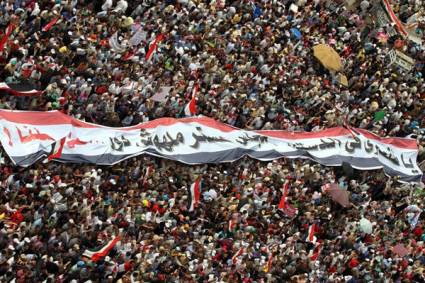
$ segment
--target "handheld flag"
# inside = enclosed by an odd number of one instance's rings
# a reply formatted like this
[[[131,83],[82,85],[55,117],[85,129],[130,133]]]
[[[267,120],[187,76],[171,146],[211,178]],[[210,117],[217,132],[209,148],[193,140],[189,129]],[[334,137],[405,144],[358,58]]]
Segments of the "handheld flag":
[[[53,19],[41,29],[43,30],[41,31],[45,32],[49,31],[56,23],[59,19],[59,17],[57,17]]]
[[[232,263],[235,264],[237,263],[238,259],[238,257],[242,255],[244,253],[244,249],[243,247],[239,249],[232,258]]]
[[[11,34],[14,30],[15,29],[15,25],[11,23],[11,24],[7,25],[9,26],[7,27],[3,37],[1,38],[0,43],[0,51],[2,51]]]
[[[156,51],[158,43],[164,40],[165,38],[166,37],[162,34],[159,34],[149,46],[149,49],[146,55],[145,60],[148,61],[150,60],[154,52]]]
[[[278,206],[279,211],[280,211],[290,218],[294,217],[297,213],[297,209],[292,206],[287,200],[287,195],[289,191],[289,181],[286,181],[283,188],[283,193]]]
[[[197,109],[196,100],[196,96],[199,90],[199,85],[197,84],[195,84],[192,93],[192,97],[189,103],[186,105],[184,110],[185,114],[187,117],[196,115]]]
[[[194,211],[195,207],[197,207],[198,203],[199,203],[200,197],[201,181],[199,177],[190,187],[188,190],[189,196],[188,210],[190,211]]]
[[[316,224],[312,224],[312,226],[311,224],[308,230],[308,235],[306,240],[307,242],[316,243],[317,239],[315,235],[316,231],[317,233],[318,228]]]
[[[104,246],[98,250],[96,251],[85,250],[83,254],[83,256],[88,258],[92,261],[94,262],[98,261],[103,258],[107,256],[110,250],[112,250],[120,239],[120,237],[118,236],[116,237],[110,241]]]

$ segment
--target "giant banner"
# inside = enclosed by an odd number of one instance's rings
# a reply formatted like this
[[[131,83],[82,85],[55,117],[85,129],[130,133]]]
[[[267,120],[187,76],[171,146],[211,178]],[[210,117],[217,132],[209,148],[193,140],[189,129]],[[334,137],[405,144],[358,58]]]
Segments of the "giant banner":
[[[72,118],[57,111],[45,112],[33,112],[0,110],[0,141],[5,151],[16,165],[28,166],[39,160],[44,160],[48,157],[62,162],[87,163],[110,165],[141,154],[147,154],[189,164],[232,162],[246,156],[264,161],[282,158],[308,158],[326,166],[338,166],[347,161],[352,167],[363,170],[383,168],[388,175],[399,176],[402,181],[415,182],[420,180],[422,174],[416,162],[418,151],[416,140],[405,138],[381,138],[365,130],[340,127],[332,128],[317,132],[294,132],[266,130],[262,131],[249,131],[235,128],[206,117],[196,117],[179,119],[163,118],[126,128],[112,128],[88,123]]]

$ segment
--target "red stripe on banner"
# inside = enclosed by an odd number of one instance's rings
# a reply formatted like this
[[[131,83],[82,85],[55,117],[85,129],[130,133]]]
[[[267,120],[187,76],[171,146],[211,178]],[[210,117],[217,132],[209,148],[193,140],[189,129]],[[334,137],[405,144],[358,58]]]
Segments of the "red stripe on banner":
[[[55,125],[71,124],[76,127],[85,128],[99,128],[112,129],[122,131],[129,131],[139,129],[151,129],[160,126],[171,126],[180,123],[195,123],[224,132],[229,132],[241,130],[207,117],[191,117],[178,119],[172,118],[161,118],[145,123],[130,127],[113,128],[89,123],[75,119],[58,111],[39,112],[37,111],[20,111],[0,110],[0,119],[4,119],[12,122],[33,125],[40,125],[44,126]],[[345,128],[341,127],[336,127],[314,132],[292,132],[276,130],[268,130],[252,131],[252,132],[264,135],[270,137],[291,140],[318,138],[351,136],[351,132]],[[401,148],[408,149],[417,150],[417,144],[415,139],[403,138],[381,138],[365,130],[356,128],[355,130],[359,132],[367,138],[386,144]]]
[[[4,86],[0,86],[0,91],[4,91],[8,93],[9,95],[18,96],[38,96],[42,94],[43,92],[44,91],[39,91],[35,90],[27,91],[22,92],[14,90],[12,88]]]
[[[4,119],[10,122],[26,124],[35,125],[47,125],[45,126],[53,125],[57,125],[70,124],[73,118],[70,117],[58,111],[49,111],[45,112],[37,111],[16,111],[14,110],[10,111],[4,110],[0,110],[0,119]]]
[[[355,130],[359,132],[365,137],[369,139],[375,140],[382,143],[386,144],[390,144],[390,145],[402,148],[411,149],[415,150],[418,149],[417,142],[415,139],[407,138],[383,138],[376,135],[366,130],[356,128]]]

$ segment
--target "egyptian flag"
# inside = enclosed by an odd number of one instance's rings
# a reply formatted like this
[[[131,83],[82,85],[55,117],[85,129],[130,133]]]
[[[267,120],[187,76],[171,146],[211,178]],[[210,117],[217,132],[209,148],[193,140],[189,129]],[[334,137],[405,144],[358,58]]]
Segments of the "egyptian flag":
[[[67,137],[64,137],[58,141],[54,144],[50,155],[48,156],[47,161],[51,161],[51,160],[60,158],[62,153],[66,138]]]
[[[190,211],[194,211],[194,208],[198,205],[200,198],[201,181],[199,177],[190,187],[188,190],[189,198],[188,210]]]
[[[308,235],[306,241],[307,242],[316,243],[317,239],[315,236],[315,234],[318,230],[318,226],[316,224],[312,224],[312,226],[311,224],[308,230]]]
[[[145,60],[148,61],[150,60],[153,54],[156,50],[159,42],[163,41],[165,38],[166,37],[162,34],[159,34],[154,40],[154,41],[150,43],[148,51],[146,55]]]
[[[10,95],[17,96],[36,96],[40,95],[44,92],[42,91],[36,90],[32,84],[24,82],[18,83],[6,83],[2,82],[1,84],[0,82],[0,92],[4,92]]]
[[[289,189],[289,181],[286,181],[283,188],[283,193],[278,206],[279,211],[280,211],[287,216],[291,218],[295,216],[297,213],[297,209],[292,206],[287,200],[287,196]]]
[[[110,241],[104,246],[98,250],[96,251],[85,250],[83,254],[83,256],[88,258],[93,262],[99,261],[101,259],[107,256],[110,251],[114,248],[118,241],[120,241],[120,237],[118,236],[116,237]]]
[[[239,256],[240,256],[244,253],[244,249],[243,247],[239,249],[232,258],[232,264],[236,264]]]
[[[143,187],[146,189],[148,185],[148,179],[153,172],[154,171],[153,169],[153,165],[148,166],[145,170],[145,173],[143,179]]]
[[[130,261],[127,261],[122,264],[120,264],[116,263],[115,261],[111,271],[116,274],[118,273],[127,272],[131,270],[132,269],[132,265]]]
[[[317,243],[317,244],[313,250],[309,253],[310,260],[315,261],[316,261],[320,253],[321,247],[321,243]]]
[[[10,23],[6,29],[6,30],[3,36],[0,41],[0,51],[2,51],[9,38],[11,34],[14,30],[15,29],[15,25],[11,23]]]
[[[235,230],[236,226],[236,222],[232,219],[231,219],[228,224],[228,230],[229,232],[233,232]]]
[[[52,19],[49,23],[45,25],[42,29],[43,32],[48,32],[56,23],[59,19],[59,17],[55,17],[57,18]]]
[[[401,33],[405,36],[409,35],[408,34],[408,33],[403,25],[395,14],[392,8],[389,0],[382,0],[381,4],[392,22],[395,24],[400,33]]]
[[[199,90],[199,86],[200,85],[196,84],[195,85],[192,92],[192,97],[190,101],[185,107],[184,111],[186,116],[188,117],[196,115],[197,109],[196,100],[196,96]]]

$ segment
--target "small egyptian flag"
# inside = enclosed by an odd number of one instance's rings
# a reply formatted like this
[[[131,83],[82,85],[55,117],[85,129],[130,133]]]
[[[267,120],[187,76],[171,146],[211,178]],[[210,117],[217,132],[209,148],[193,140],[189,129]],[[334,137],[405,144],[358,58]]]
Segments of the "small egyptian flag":
[[[321,247],[321,243],[317,243],[315,247],[312,252],[310,252],[309,256],[311,261],[316,261],[320,253]]]
[[[199,90],[199,85],[197,84],[195,84],[192,93],[192,97],[190,101],[186,106],[184,110],[186,116],[188,117],[196,115],[197,111],[196,97]]]
[[[297,213],[297,209],[292,206],[287,200],[287,196],[289,191],[289,181],[286,181],[283,188],[283,193],[278,206],[279,211],[280,211],[290,218],[294,217]]]
[[[165,38],[166,37],[162,34],[159,34],[154,40],[154,41],[150,43],[148,51],[145,58],[146,61],[149,61],[154,53],[157,49],[158,43],[164,40]]]
[[[154,169],[153,165],[148,166],[145,170],[145,173],[143,179],[143,187],[146,189],[148,185],[148,179],[151,175],[153,173]]]
[[[94,251],[86,250],[84,251],[83,256],[88,258],[92,261],[94,262],[98,261],[103,258],[107,256],[110,251],[114,248],[118,241],[120,241],[120,237],[118,236],[116,237],[110,241],[104,246],[98,250]]]
[[[229,232],[233,232],[235,230],[236,226],[236,221],[235,221],[232,219],[231,219],[228,224],[228,230]]]
[[[238,259],[238,257],[242,255],[244,253],[244,249],[243,247],[239,249],[232,258],[232,263],[235,264],[237,263]]]
[[[2,51],[8,40],[11,34],[14,30],[15,29],[15,25],[11,23],[10,23],[6,29],[5,33],[4,34],[0,41],[0,51]]]
[[[316,224],[312,224],[312,226],[311,224],[308,230],[308,235],[306,240],[307,242],[316,243],[317,239],[315,235],[315,234],[318,230],[318,226]]]
[[[56,23],[59,19],[59,17],[55,17],[57,18],[54,18],[47,24],[42,28],[42,31],[45,32],[49,31]]]
[[[199,177],[190,187],[188,190],[189,197],[188,210],[190,211],[194,211],[195,207],[197,207],[200,199],[201,181],[201,180]]]

